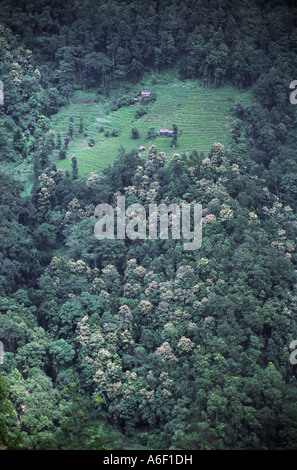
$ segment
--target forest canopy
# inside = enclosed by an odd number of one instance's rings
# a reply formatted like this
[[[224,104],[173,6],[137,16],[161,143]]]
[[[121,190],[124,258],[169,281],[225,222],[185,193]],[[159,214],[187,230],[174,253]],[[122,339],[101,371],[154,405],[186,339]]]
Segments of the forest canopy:
[[[296,108],[289,102],[291,80],[296,79],[297,9],[293,2],[256,0],[237,2],[232,0],[92,1],[0,0],[0,78],[4,86],[4,104],[0,106],[0,337],[4,350],[4,359],[0,365],[0,448],[33,450],[122,449],[127,443],[147,449],[197,450],[216,449],[246,450],[297,449],[296,364],[290,362],[290,343],[297,339],[297,309],[296,248],[297,225]],[[214,90],[227,83],[252,93],[252,100],[232,103],[233,128],[230,149],[215,141],[206,155],[199,148],[188,154],[176,152],[170,161],[152,142],[145,153],[120,147],[117,160],[100,172],[81,177],[76,156],[71,159],[72,171],[64,171],[52,157],[55,148],[62,159],[67,157],[67,143],[57,142],[50,131],[50,120],[71,98],[75,89],[87,90],[95,87],[99,96],[112,101],[125,82],[140,83],[145,73],[159,76],[166,70],[181,80],[196,79],[203,87]],[[184,251],[182,239],[99,240],[94,236],[95,208],[98,203],[114,204],[118,195],[124,195],[128,204],[202,203],[202,244],[200,250]],[[21,179],[19,167],[32,164],[32,185],[28,188]]]

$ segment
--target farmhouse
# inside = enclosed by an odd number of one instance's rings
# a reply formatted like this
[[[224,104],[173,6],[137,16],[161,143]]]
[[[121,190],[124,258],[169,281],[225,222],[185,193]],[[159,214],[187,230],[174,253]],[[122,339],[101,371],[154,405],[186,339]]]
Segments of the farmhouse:
[[[150,99],[151,97],[152,92],[150,91],[141,91],[138,96],[134,98],[134,102],[140,102],[143,98],[144,100],[146,99]]]
[[[173,132],[172,130],[167,129],[163,128],[165,129],[160,129],[157,133],[158,136],[172,136]]]
[[[149,91],[142,91],[141,93],[141,97],[144,98],[150,98],[151,94],[151,92]]]

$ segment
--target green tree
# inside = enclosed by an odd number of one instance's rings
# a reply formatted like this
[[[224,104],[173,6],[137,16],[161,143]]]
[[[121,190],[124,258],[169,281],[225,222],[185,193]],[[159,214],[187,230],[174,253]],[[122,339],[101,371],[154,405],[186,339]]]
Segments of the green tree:
[[[78,171],[77,158],[74,154],[71,158],[72,166],[72,176],[73,180],[76,180],[78,177]]]
[[[73,121],[70,121],[69,125],[68,126],[68,134],[70,137],[71,140],[73,137],[73,130],[74,128]]]
[[[132,136],[134,139],[138,139],[139,137],[139,132],[137,128],[133,127],[131,133],[132,131]]]
[[[77,389],[77,384],[72,382],[65,386],[62,393],[63,399],[60,404],[59,410],[62,417],[60,420],[59,425],[54,437],[55,448],[65,450],[65,449],[74,450],[85,450],[89,449],[104,450],[110,438],[109,433],[106,433],[106,429],[103,431],[99,421],[94,421],[95,409],[95,404],[89,398],[82,398]]]
[[[155,138],[156,136],[156,132],[154,127],[150,127],[147,132],[146,135],[147,133],[147,140],[151,140]]]
[[[83,120],[84,119],[80,118],[79,129],[78,131],[81,135],[83,132],[84,127],[83,124]]]
[[[178,131],[178,128],[176,124],[174,124],[173,127],[173,131],[171,143],[171,145],[174,149],[177,145]]]
[[[6,450],[19,449],[21,445],[21,437],[16,427],[16,419],[17,417],[14,409],[8,398],[9,393],[9,389],[4,378],[0,375],[0,436],[0,450]],[[14,425],[14,429],[9,428]]]
[[[67,154],[65,150],[64,149],[60,149],[59,154],[59,159],[62,160],[66,159]]]
[[[60,149],[62,144],[61,139],[61,134],[59,133],[58,132],[57,137],[56,148],[59,149]]]

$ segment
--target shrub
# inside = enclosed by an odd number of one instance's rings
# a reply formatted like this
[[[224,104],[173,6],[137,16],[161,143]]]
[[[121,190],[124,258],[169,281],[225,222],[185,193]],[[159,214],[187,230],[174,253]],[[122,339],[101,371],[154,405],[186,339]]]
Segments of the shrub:
[[[135,139],[139,138],[139,132],[137,128],[132,128],[132,137]]]
[[[152,139],[156,137],[156,133],[155,128],[151,127],[150,127],[147,132],[147,140]]]
[[[66,151],[63,149],[62,148],[59,152],[59,159],[62,160],[66,158]]]
[[[144,115],[147,114],[147,110],[144,108],[140,107],[136,110],[135,114],[135,118],[138,119]]]

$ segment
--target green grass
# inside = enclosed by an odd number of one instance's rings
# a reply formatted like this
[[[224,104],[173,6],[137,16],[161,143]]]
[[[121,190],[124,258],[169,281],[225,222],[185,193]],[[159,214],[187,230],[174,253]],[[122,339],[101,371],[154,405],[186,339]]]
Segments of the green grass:
[[[230,86],[226,86],[216,89],[207,89],[200,86],[197,80],[180,81],[174,78],[161,83],[161,77],[152,84],[150,79],[136,85],[131,91],[137,92],[143,89],[153,90],[157,95],[157,100],[147,105],[148,113],[139,119],[135,119],[135,114],[138,104],[119,109],[114,112],[108,112],[109,103],[103,99],[98,104],[93,101],[96,95],[95,91],[84,92],[80,90],[76,91],[72,97],[70,103],[60,109],[59,113],[52,118],[50,131],[61,134],[62,140],[67,136],[70,117],[74,120],[74,132],[72,141],[70,142],[66,160],[56,160],[57,168],[71,169],[71,155],[77,155],[80,176],[95,172],[99,172],[116,158],[120,146],[124,147],[127,152],[142,145],[146,147],[145,155],[150,145],[154,144],[158,151],[164,151],[167,158],[171,159],[174,154],[195,151],[208,153],[213,143],[219,141],[227,147],[230,143],[230,133],[232,126],[232,119],[230,115],[230,109],[234,101],[242,96],[246,98],[245,94]],[[181,132],[176,149],[171,148],[171,137],[160,137],[147,141],[146,131],[153,126],[156,131],[163,127],[171,128],[175,123]],[[107,137],[99,130],[102,126],[111,133],[114,128],[119,132],[119,137]],[[132,127],[138,128],[140,135],[139,139],[133,139],[131,132]],[[78,133],[80,117],[84,120],[84,135]],[[95,140],[95,145],[91,149],[88,145],[91,138]]]
[[[33,183],[33,172],[32,165],[27,163],[27,160],[25,160],[21,163],[10,162],[6,162],[0,161],[0,172],[11,175],[16,180],[21,182],[23,187],[21,194],[24,196],[29,196],[30,194]]]

